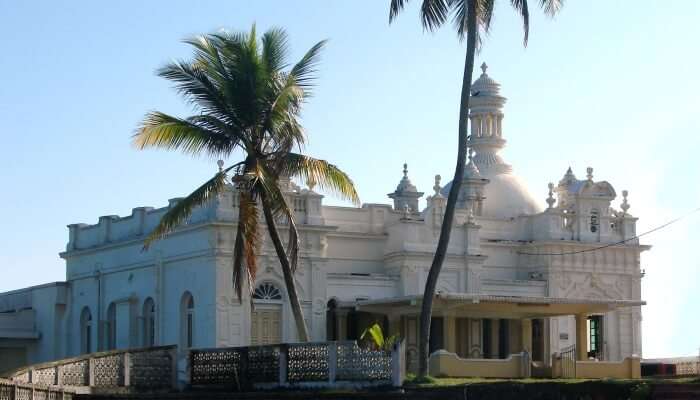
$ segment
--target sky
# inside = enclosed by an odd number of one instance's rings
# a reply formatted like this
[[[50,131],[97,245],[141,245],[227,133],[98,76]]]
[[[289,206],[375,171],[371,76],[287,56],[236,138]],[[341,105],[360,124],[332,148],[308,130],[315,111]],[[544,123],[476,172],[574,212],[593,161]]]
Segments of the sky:
[[[401,177],[402,163],[407,162],[411,181],[428,194],[438,173],[446,182],[454,169],[458,109],[465,48],[449,25],[436,33],[425,33],[418,21],[418,1],[413,1],[394,24],[388,25],[388,0],[315,1],[277,1],[273,0],[68,2],[0,0],[0,161],[0,209],[3,213],[0,235],[0,292],[65,279],[64,262],[57,255],[66,247],[69,223],[97,223],[99,215],[129,215],[135,206],[166,206],[167,199],[184,195],[216,172],[216,160],[155,151],[136,151],[129,140],[144,113],[155,109],[184,117],[192,112],[167,82],[153,72],[169,60],[190,57],[184,38],[220,30],[249,30],[254,22],[260,32],[274,26],[287,29],[294,61],[321,39],[330,39],[321,61],[317,91],[304,110],[303,121],[309,135],[308,154],[335,162],[353,178],[363,203],[385,203]],[[557,182],[570,165],[580,179],[591,166],[596,180],[608,180],[618,192],[629,190],[630,213],[638,217],[638,232],[643,232],[699,207],[700,92],[699,1],[567,1],[561,13],[552,20],[533,7],[529,45],[523,48],[521,23],[507,1],[498,2],[492,28],[476,61],[489,64],[489,75],[502,84],[502,94],[507,97],[503,133],[509,144],[502,154],[545,207],[548,182]],[[643,356],[654,357],[698,354],[700,346],[700,257],[696,257],[700,224],[700,214],[695,214],[661,231],[644,237],[642,242],[654,246],[642,256],[643,280]],[[325,204],[344,204],[327,196]]]

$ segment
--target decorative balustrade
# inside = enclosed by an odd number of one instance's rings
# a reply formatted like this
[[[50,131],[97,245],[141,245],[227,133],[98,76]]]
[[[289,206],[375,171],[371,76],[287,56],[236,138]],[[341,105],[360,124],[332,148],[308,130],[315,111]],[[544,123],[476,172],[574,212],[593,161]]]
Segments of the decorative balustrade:
[[[195,388],[217,386],[238,389],[282,387],[324,387],[353,386],[358,387],[388,385],[400,386],[403,382],[404,360],[403,342],[397,343],[391,351],[366,349],[360,348],[355,341],[339,342],[300,343],[259,346],[191,350],[188,357],[188,372],[190,385]]]
[[[177,381],[177,346],[163,346],[148,348],[112,351],[88,354],[84,356],[35,365],[17,370],[9,374],[10,383],[32,387],[54,387],[69,388],[78,393],[88,393],[98,389],[112,389],[123,388],[127,390],[168,390],[176,387]],[[13,399],[24,399],[27,397],[14,397]],[[53,398],[49,396],[35,398]],[[0,400],[6,399],[0,396]]]
[[[69,389],[53,385],[46,385],[26,383],[19,383],[0,378],[0,400],[71,400],[75,392]]]

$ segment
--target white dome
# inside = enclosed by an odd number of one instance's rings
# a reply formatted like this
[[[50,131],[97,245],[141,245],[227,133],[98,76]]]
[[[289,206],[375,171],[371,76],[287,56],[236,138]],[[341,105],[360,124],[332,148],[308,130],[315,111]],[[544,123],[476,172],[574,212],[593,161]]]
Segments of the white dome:
[[[489,183],[484,186],[484,194],[485,198],[482,209],[482,216],[497,218],[510,218],[525,214],[530,215],[541,212],[542,208],[531,194],[522,180],[515,175],[509,172],[495,171],[487,168],[480,171],[481,177],[489,180]],[[445,196],[447,196],[452,185],[450,181],[440,192]]]
[[[541,212],[542,210],[538,203],[531,194],[522,180],[511,173],[503,173],[491,175],[486,171],[482,171],[482,176],[491,181],[484,187],[484,196],[486,197],[483,204],[482,215],[490,217],[505,218],[509,218],[524,214],[532,215]]]

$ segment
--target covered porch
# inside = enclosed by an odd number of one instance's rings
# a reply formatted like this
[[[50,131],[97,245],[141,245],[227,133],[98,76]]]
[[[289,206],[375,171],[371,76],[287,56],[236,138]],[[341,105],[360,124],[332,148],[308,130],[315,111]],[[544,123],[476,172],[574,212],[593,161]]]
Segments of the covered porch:
[[[434,298],[430,345],[431,361],[431,373],[454,376],[514,377],[527,376],[576,376],[576,363],[587,363],[580,370],[589,370],[590,357],[600,345],[592,334],[593,324],[600,315],[619,308],[644,305],[642,301],[509,296],[457,293],[440,293]],[[395,298],[336,303],[329,311],[327,332],[330,340],[357,339],[366,326],[376,322],[381,323],[388,334],[397,334],[405,340],[407,371],[417,371],[417,362],[419,317],[422,295]],[[552,349],[549,330],[550,317],[573,316],[575,320],[575,332],[571,332],[574,345],[562,356],[559,348]],[[574,368],[567,368],[572,361]]]

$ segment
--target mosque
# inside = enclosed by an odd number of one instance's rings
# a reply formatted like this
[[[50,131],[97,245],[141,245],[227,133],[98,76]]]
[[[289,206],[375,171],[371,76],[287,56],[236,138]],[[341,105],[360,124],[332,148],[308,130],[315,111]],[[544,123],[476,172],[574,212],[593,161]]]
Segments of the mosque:
[[[430,349],[443,349],[465,358],[503,358],[526,349],[534,360],[548,365],[551,355],[575,344],[577,358],[618,361],[633,355],[641,356],[641,284],[640,254],[651,247],[639,243],[625,190],[620,200],[611,183],[595,180],[591,167],[581,180],[569,168],[541,201],[535,199],[499,153],[506,146],[503,124],[505,99],[483,64],[483,74],[472,84],[470,154],[460,192],[451,239],[435,298]],[[101,215],[97,224],[70,224],[67,248],[59,255],[66,261],[66,280],[0,293],[0,370],[97,351],[177,343],[182,355],[188,348],[252,345],[296,341],[296,331],[278,261],[269,239],[265,235],[259,256],[259,273],[252,297],[239,302],[231,286],[232,254],[237,223],[238,196],[231,186],[220,197],[195,211],[188,222],[144,253],[143,240],[177,198],[162,208],[136,207],[129,216]],[[388,196],[394,203],[341,207],[323,205],[323,195],[287,180],[283,183],[300,228],[300,261],[295,277],[310,335],[314,341],[357,339],[365,327],[376,322],[405,339],[408,368],[415,369],[418,339],[418,318],[424,285],[438,238],[450,184],[442,185],[438,175],[422,211],[418,205],[423,194],[410,180],[406,164],[397,188]]]

